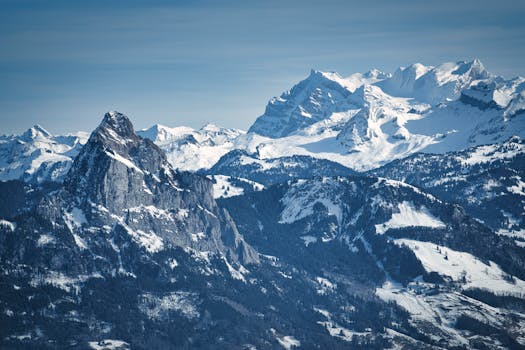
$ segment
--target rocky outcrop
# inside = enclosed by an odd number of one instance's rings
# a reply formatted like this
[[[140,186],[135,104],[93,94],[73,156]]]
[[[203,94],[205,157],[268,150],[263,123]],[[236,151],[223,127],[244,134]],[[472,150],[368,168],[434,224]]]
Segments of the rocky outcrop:
[[[85,216],[85,226],[90,226],[93,221],[95,227],[121,225],[131,232],[145,232],[144,239],[156,241],[156,249],[166,245],[171,245],[205,251],[227,256],[235,262],[249,263],[257,263],[258,259],[254,250],[246,244],[228,215],[218,208],[213,198],[212,184],[208,179],[194,174],[176,172],[169,163],[163,151],[151,141],[137,136],[129,119],[120,113],[112,112],[106,114],[101,124],[91,135],[86,145],[78,156],[65,180],[61,197],[67,205],[66,212],[76,210]]]

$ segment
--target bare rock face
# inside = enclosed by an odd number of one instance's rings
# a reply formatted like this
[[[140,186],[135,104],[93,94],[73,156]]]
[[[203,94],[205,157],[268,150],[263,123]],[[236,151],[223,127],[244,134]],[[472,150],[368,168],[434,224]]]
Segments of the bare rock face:
[[[124,209],[141,205],[153,205],[155,201],[155,196],[150,187],[159,193],[161,180],[167,180],[167,187],[172,187],[176,184],[170,176],[169,168],[165,167],[166,159],[162,151],[152,143],[135,135],[133,127],[126,116],[116,113],[107,113],[100,126],[91,134],[88,142],[76,159],[72,168],[65,181],[65,189],[74,196],[82,196],[83,201],[99,204],[111,211],[118,214]],[[165,200],[156,201],[167,204]],[[176,205],[173,200],[171,205]]]
[[[172,168],[162,150],[149,140],[137,136],[129,119],[121,113],[111,112],[105,115],[101,124],[91,135],[88,142],[76,159],[64,183],[63,197],[67,199],[69,215],[85,216],[85,226],[101,227],[122,226],[140,244],[148,251],[161,251],[166,245],[171,245],[219,254],[227,256],[235,262],[256,263],[258,259],[256,253],[245,243],[228,214],[219,209],[213,198],[212,183],[205,178],[189,173],[179,173]]]

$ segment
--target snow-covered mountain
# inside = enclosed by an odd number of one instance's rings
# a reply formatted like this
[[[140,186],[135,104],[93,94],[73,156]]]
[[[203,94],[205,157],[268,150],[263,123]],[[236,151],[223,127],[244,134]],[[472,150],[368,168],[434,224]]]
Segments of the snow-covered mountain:
[[[326,119],[335,112],[339,112],[347,110],[351,108],[348,98],[354,85],[342,78],[336,73],[330,73],[312,70],[309,77],[296,85],[289,91],[285,92],[279,97],[275,97],[271,99],[266,108],[265,114],[257,119],[255,123],[250,127],[249,132],[253,132],[265,136],[276,138],[286,136],[322,120]]]
[[[218,161],[220,157],[236,147],[235,141],[239,136],[244,135],[243,131],[235,129],[229,129],[220,127],[213,124],[208,124],[197,130],[187,127],[178,127],[172,128],[156,124],[150,128],[139,131],[137,134],[154,142],[165,151],[168,158],[172,165],[181,170],[194,171],[205,168],[209,168]]]
[[[478,59],[468,62],[445,63],[435,67],[414,64],[390,74],[374,70],[363,74],[357,73],[345,79],[336,73],[313,71],[309,76],[279,97],[271,99],[264,114],[258,118],[247,133],[240,130],[223,128],[209,124],[198,130],[186,127],[169,127],[157,125],[137,133],[153,141],[163,149],[172,165],[178,169],[192,171],[209,169],[224,155],[233,150],[241,150],[256,155],[259,161],[297,155],[330,160],[357,171],[366,171],[384,165],[392,160],[404,158],[418,152],[443,153],[460,150],[477,145],[499,143],[513,136],[525,137],[525,79],[520,77],[508,80],[488,72]],[[3,179],[22,178],[25,171],[34,172],[35,166],[7,166],[8,162],[16,164],[28,164],[32,162],[29,155],[36,149],[43,153],[49,153],[49,146],[34,143],[33,149],[22,152],[3,151],[14,155],[11,160],[7,155],[0,160],[5,164],[0,171]],[[64,158],[58,157],[68,150],[50,150],[54,157],[47,155],[49,167]],[[43,174],[39,178],[55,178],[60,177]],[[60,144],[69,142],[54,140]]]
[[[26,131],[21,135],[0,136],[0,181],[13,180],[20,180],[39,183],[51,181],[52,182],[59,181],[68,171],[73,159],[78,153],[87,139],[88,134],[80,132],[75,134],[63,136],[53,136],[38,124]]]
[[[472,61],[452,62],[445,63],[436,67],[428,66],[419,63],[413,64],[407,67],[402,67],[395,71],[392,76],[376,84],[382,89],[382,90],[392,96],[413,98],[419,101],[434,105],[439,103],[458,99],[462,91],[467,89],[477,82],[483,80],[504,80],[489,73],[477,58]]]
[[[487,72],[479,60],[469,62],[446,63],[436,67],[415,64],[398,70],[391,76],[376,72],[375,79],[359,79],[353,76],[345,80],[335,73],[312,72],[310,76],[279,97],[271,100],[264,115],[258,118],[249,131],[272,138],[261,142],[261,158],[293,154],[308,155],[332,160],[356,170],[367,170],[417,152],[437,152],[442,153],[482,144],[501,142],[514,135],[525,136],[525,118],[523,112],[523,94],[525,78],[507,80]]]
[[[205,127],[198,131],[187,128],[171,128],[156,126],[142,132],[144,136],[153,140],[163,148],[176,168],[188,170],[208,169],[230,150],[241,150],[257,156],[260,161],[296,155],[331,160],[357,171],[364,171],[378,167],[396,159],[401,159],[417,152],[444,153],[482,144],[498,143],[516,135],[525,137],[525,91],[525,79],[520,77],[508,80],[488,72],[478,59],[471,61],[445,63],[435,67],[414,64],[390,74],[375,70],[363,74],[357,73],[345,78],[336,73],[324,72],[312,70],[309,76],[278,97],[272,98],[266,107],[265,113],[256,120],[247,132],[212,127],[212,132]]]

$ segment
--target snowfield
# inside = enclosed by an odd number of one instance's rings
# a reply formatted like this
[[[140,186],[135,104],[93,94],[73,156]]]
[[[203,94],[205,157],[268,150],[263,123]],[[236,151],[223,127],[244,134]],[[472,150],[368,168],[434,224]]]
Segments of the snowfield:
[[[460,283],[462,289],[477,288],[488,290],[496,294],[508,294],[520,296],[525,295],[525,282],[502,271],[498,265],[491,261],[487,263],[483,262],[474,256],[468,253],[455,251],[447,247],[441,246],[428,242],[423,242],[407,239],[395,239],[396,244],[408,246],[415,254],[420,261],[427,272],[436,272],[443,276],[449,277],[452,281]]]
[[[246,187],[253,191],[259,191],[265,188],[263,185],[253,181],[246,179],[240,178],[236,178],[232,179],[231,177],[223,175],[212,175],[207,177],[213,181],[214,198],[225,198],[242,195],[244,192]],[[238,186],[239,183],[242,183],[243,187]]]
[[[399,228],[415,226],[421,227],[444,228],[445,224],[439,219],[435,217],[423,206],[417,209],[415,208],[413,203],[404,201],[405,202],[399,203],[397,209],[400,211],[397,213],[393,213],[391,219],[383,224],[375,225],[377,234],[384,234],[389,228]]]
[[[105,340],[96,341],[92,341],[88,343],[88,344],[91,349],[98,350],[127,350],[131,349],[129,344],[124,341],[119,340],[107,339],[103,339]]]

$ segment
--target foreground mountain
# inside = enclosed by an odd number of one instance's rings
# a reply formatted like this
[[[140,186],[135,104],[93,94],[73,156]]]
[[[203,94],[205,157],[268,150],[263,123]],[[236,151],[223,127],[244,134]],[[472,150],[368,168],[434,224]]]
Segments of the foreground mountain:
[[[60,189],[19,204],[23,207],[15,216],[3,221],[0,226],[0,260],[2,275],[2,329],[1,340],[6,348],[27,347],[60,347],[69,346],[86,347],[89,341],[121,336],[138,348],[166,347],[191,341],[192,337],[166,334],[161,329],[175,324],[189,325],[201,315],[197,305],[203,302],[200,288],[214,290],[212,303],[223,303],[220,290],[229,290],[214,283],[224,284],[227,279],[245,280],[249,266],[258,267],[259,255],[242,238],[228,214],[215,204],[211,181],[197,175],[176,172],[168,163],[164,154],[155,144],[136,135],[128,119],[119,113],[108,113],[75,160]]]
[[[129,120],[121,114],[107,113],[101,125],[94,131],[86,145],[76,159],[74,164],[64,182],[65,196],[72,195],[76,202],[74,208],[70,200],[71,211],[83,217],[82,211],[103,216],[95,220],[102,220],[110,215],[111,219],[120,218],[132,235],[134,229],[137,241],[141,244],[146,242],[146,248],[154,251],[162,248],[164,242],[181,247],[190,247],[230,256],[232,259],[252,263],[257,261],[256,254],[243,242],[233,223],[214,203],[211,183],[205,179],[189,173],[177,173],[169,164],[163,152],[153,143],[136,135]],[[158,221],[152,228],[150,221]],[[225,240],[230,246],[224,245]]]
[[[248,242],[261,252],[279,257],[279,261],[296,267],[285,275],[291,286],[300,275],[308,274],[316,276],[314,285],[320,297],[314,304],[327,297],[334,303],[325,307],[313,306],[319,314],[315,319],[333,336],[347,341],[350,349],[358,336],[389,339],[400,348],[524,348],[521,328],[525,323],[524,309],[525,271],[524,249],[516,245],[512,239],[498,235],[482,224],[466,215],[461,207],[446,203],[412,186],[393,180],[361,177],[323,178],[281,184],[264,190],[221,200],[228,209]],[[395,302],[400,309],[390,309],[384,304],[376,315],[374,304]]]
[[[21,180],[25,182],[35,183],[52,182],[60,181],[70,168],[73,159],[78,153],[87,139],[87,135],[83,133],[77,133],[76,135],[58,136],[54,136],[40,126],[36,125],[20,135],[0,136],[0,181],[15,180]]]
[[[283,183],[223,199],[218,205],[213,198],[212,181],[198,175],[175,171],[160,148],[150,141],[136,135],[129,120],[119,112],[108,113],[74,161],[62,184],[52,190],[36,186],[41,195],[25,197],[13,204],[20,208],[0,223],[0,276],[3,287],[0,291],[0,342],[3,348],[112,348],[155,349],[182,348],[374,348],[520,348],[525,346],[522,336],[525,281],[524,250],[508,237],[501,236],[465,214],[464,210],[401,182],[371,177],[325,177]]]

